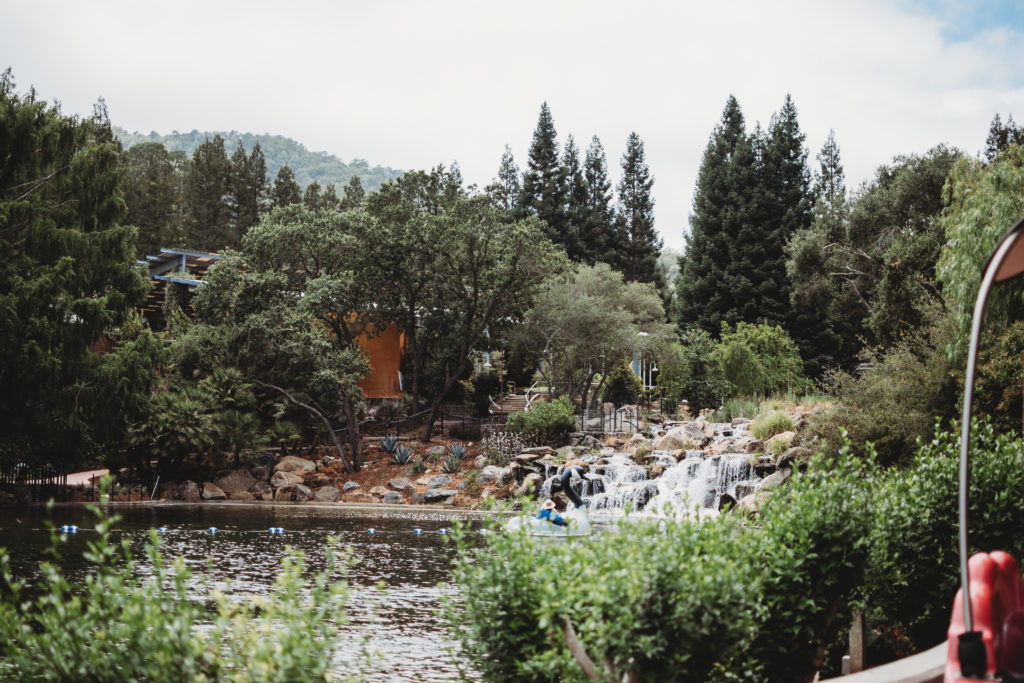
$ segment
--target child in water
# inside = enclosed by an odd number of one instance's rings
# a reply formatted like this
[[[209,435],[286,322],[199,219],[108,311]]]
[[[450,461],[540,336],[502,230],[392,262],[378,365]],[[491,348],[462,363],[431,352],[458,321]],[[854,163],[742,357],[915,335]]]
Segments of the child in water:
[[[537,518],[546,520],[558,526],[567,526],[568,524],[567,520],[555,511],[555,502],[551,499],[547,499],[543,504]]]

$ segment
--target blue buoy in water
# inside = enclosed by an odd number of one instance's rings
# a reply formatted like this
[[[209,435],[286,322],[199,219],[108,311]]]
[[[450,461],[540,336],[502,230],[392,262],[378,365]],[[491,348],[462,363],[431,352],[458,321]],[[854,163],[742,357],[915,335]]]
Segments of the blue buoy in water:
[[[374,528],[368,528],[367,531],[367,533],[372,534],[376,532],[376,529]]]
[[[64,525],[60,528],[62,533],[78,533],[79,527],[75,525]]]
[[[413,533],[416,534],[422,534],[422,529],[420,528],[414,528]]]
[[[440,534],[447,534],[447,530],[446,528],[442,528],[438,530]]]
[[[273,534],[283,534],[285,530],[281,527],[271,527],[269,528],[268,529],[268,533]]]
[[[167,533],[169,530],[169,528],[165,526],[162,526],[157,529],[158,534],[159,533]]]
[[[207,530],[208,533],[213,534],[217,533],[219,528],[211,526]]]

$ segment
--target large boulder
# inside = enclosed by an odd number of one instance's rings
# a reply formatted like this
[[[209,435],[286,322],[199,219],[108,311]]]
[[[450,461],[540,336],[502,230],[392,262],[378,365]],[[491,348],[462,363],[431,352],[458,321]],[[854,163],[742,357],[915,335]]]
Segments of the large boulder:
[[[316,470],[316,463],[307,459],[295,456],[285,456],[274,467],[274,472],[285,472],[303,474]]]
[[[249,472],[254,479],[262,481],[269,481],[273,472],[270,466],[264,465],[258,465],[250,468]]]
[[[298,502],[305,502],[310,501],[313,497],[313,491],[307,486],[303,484],[296,484],[294,490],[293,495],[293,499]]]
[[[504,486],[510,476],[510,470],[492,465],[488,465],[478,472],[476,483],[481,486]]]
[[[334,486],[329,485],[318,488],[314,494],[314,501],[319,502],[338,502],[341,498],[341,492]]]
[[[520,449],[522,454],[526,454],[542,456],[549,455],[555,455],[556,451],[552,448],[548,446],[539,446],[537,447],[528,447]]]
[[[782,485],[792,474],[792,469],[788,468],[778,470],[762,480],[759,491],[770,491],[775,489]]]
[[[642,434],[638,432],[631,436],[622,447],[622,451],[631,455],[637,451],[642,446],[649,444],[649,440]]]
[[[196,482],[189,480],[185,480],[179,485],[177,493],[177,498],[190,502],[198,502],[201,498],[201,494],[199,486]]]
[[[369,493],[377,497],[382,497],[389,493],[389,490],[383,486],[378,485],[371,488]]]
[[[274,500],[279,502],[288,501],[292,501],[294,498],[295,484],[278,487],[274,493]]]
[[[274,491],[272,486],[267,481],[258,481],[248,490],[256,500],[271,500],[273,497]]]
[[[675,450],[696,448],[699,445],[700,441],[692,439],[683,428],[674,428],[661,437],[652,441],[652,446],[654,450],[674,451]]]
[[[389,491],[382,497],[382,503],[391,505],[398,504],[404,504],[405,500],[401,493],[394,491]]]
[[[452,480],[450,476],[446,474],[438,474],[428,479],[425,483],[428,489],[436,489],[441,488],[450,484]]]
[[[253,494],[247,491],[243,491],[239,492],[227,492],[227,500],[246,502],[251,502],[255,499]]]
[[[392,479],[388,482],[387,486],[396,491],[410,495],[417,490],[415,485],[407,477],[399,477]]]
[[[360,484],[352,480],[348,480],[343,486],[343,491],[348,492],[356,490],[361,488]]]
[[[238,492],[247,492],[257,480],[251,475],[249,471],[243,469],[232,471],[216,479],[213,483],[226,494]]]
[[[784,450],[789,448],[795,436],[795,432],[791,431],[787,431],[775,435],[765,441],[765,450],[771,452],[778,452],[778,449]]]
[[[443,502],[449,504],[453,503],[455,494],[457,496],[458,491],[454,489],[448,489],[437,488],[428,490],[424,495],[425,503],[432,503]]]
[[[202,486],[202,492],[201,496],[203,500],[226,500],[227,497],[224,491],[211,482],[204,482]]]
[[[325,486],[331,483],[331,478],[326,473],[320,472],[314,472],[306,474],[304,483],[311,488],[317,488]]]
[[[278,488],[292,486],[303,483],[305,478],[300,474],[292,473],[284,471],[277,471],[271,478],[270,483],[273,487]]]
[[[378,499],[371,494],[360,491],[356,491],[354,492],[346,493],[342,495],[342,502],[347,503],[379,503]]]
[[[516,490],[514,495],[518,497],[525,496],[536,497],[543,483],[543,478],[540,474],[534,473],[530,473],[525,476],[521,484]]]

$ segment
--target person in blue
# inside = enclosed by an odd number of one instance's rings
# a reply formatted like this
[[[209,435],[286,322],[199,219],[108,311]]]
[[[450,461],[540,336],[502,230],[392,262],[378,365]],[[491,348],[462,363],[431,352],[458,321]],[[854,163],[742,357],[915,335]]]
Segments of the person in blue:
[[[554,501],[551,499],[547,499],[543,504],[540,511],[537,516],[537,519],[542,519],[558,526],[568,526],[568,521],[555,511],[556,507]]]

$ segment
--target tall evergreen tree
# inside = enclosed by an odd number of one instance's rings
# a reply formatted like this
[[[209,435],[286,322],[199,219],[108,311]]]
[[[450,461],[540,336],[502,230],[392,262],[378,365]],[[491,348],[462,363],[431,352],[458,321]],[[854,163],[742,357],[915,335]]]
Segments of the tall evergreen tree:
[[[359,208],[362,204],[365,197],[365,191],[361,183],[359,176],[353,174],[344,189],[342,198],[340,204],[340,209],[345,210]]]
[[[341,204],[341,200],[337,194],[336,186],[332,183],[328,183],[324,188],[321,198],[321,208],[333,210],[339,209]]]
[[[591,265],[598,262],[611,263],[614,257],[613,249],[615,232],[611,185],[608,175],[606,155],[599,138],[595,135],[588,147],[584,162],[584,179],[587,193],[585,218],[578,228],[585,262]]]
[[[565,246],[568,256],[575,262],[586,262],[586,251],[580,239],[580,227],[587,219],[587,207],[588,191],[578,149],[572,135],[568,135],[562,157],[563,176],[565,183],[565,196],[566,200],[565,217],[565,228],[564,232],[566,240]]]
[[[241,246],[241,240],[245,233],[258,222],[267,191],[266,167],[265,158],[257,142],[248,156],[240,139],[231,158],[229,179],[230,185],[229,205],[234,230],[231,245],[235,250]]]
[[[163,144],[156,142],[147,142],[132,146],[122,154],[122,162],[125,168],[124,188],[126,209],[126,223],[137,228],[136,254],[140,257],[154,253],[162,247],[182,246],[182,236],[178,232],[181,219],[180,209],[183,178]]]
[[[510,217],[514,217],[520,214],[520,206],[519,202],[522,191],[519,176],[520,172],[513,155],[511,148],[506,144],[499,167],[497,176],[488,188],[488,192],[497,208]]]
[[[303,195],[302,203],[307,209],[316,210],[323,208],[322,186],[314,179],[306,188]]]
[[[617,187],[618,199],[616,210],[617,260],[613,265],[618,267],[627,281],[654,283],[660,291],[664,289],[664,280],[657,265],[662,243],[655,229],[653,208],[654,202],[651,193],[653,180],[646,162],[643,142],[635,131],[630,133],[627,142],[627,147],[621,161],[622,177]]]
[[[682,261],[680,275],[677,279],[677,314],[680,325],[685,328],[700,328],[716,336],[720,331],[722,322],[733,324],[740,321],[739,308],[745,302],[750,282],[735,273],[747,265],[732,266],[741,231],[753,205],[756,192],[754,184],[754,156],[751,138],[747,135],[741,109],[735,97],[729,96],[720,121],[711,135],[701,163],[690,221],[691,232],[686,237],[687,249]]]
[[[986,139],[986,146],[984,157],[986,163],[991,164],[1001,151],[1005,150],[1010,144],[1024,145],[1024,127],[1016,125],[1011,114],[1007,116],[1006,124],[1002,122],[1000,115],[996,113],[990,125],[989,132]]]
[[[541,109],[529,152],[528,165],[523,177],[523,197],[520,203],[528,213],[536,215],[546,223],[547,234],[554,243],[564,247],[571,242],[565,232],[566,223],[565,208],[565,187],[564,168],[560,163],[557,137],[550,110],[545,101]]]
[[[276,208],[298,203],[302,202],[302,194],[293,172],[289,166],[285,164],[279,170],[274,182],[273,189],[271,195],[271,205]]]
[[[118,146],[95,121],[64,116],[58,107],[37,99],[34,90],[19,96],[9,69],[0,75],[0,291],[0,466],[49,462],[68,471],[121,445],[104,442],[103,436],[128,422],[113,406],[122,406],[123,393],[133,378],[116,372],[105,381],[108,360],[120,354],[101,358],[88,350],[103,334],[122,324],[148,289],[135,264],[135,230],[121,224],[125,208]]]
[[[223,139],[217,134],[212,141],[208,139],[195,150],[185,183],[185,202],[188,213],[186,235],[187,246],[204,251],[214,251],[222,249],[231,242],[227,196],[229,187],[230,163],[226,154]]]

